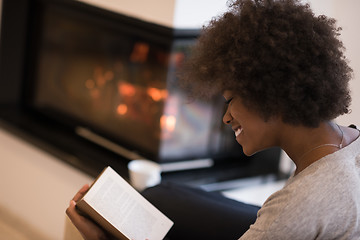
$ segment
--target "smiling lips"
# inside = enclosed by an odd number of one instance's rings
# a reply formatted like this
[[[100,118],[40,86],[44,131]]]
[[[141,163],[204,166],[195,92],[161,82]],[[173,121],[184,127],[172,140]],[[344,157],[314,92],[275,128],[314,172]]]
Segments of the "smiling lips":
[[[241,133],[243,129],[241,128],[236,128],[235,130],[234,128],[235,134],[236,137],[241,134]]]

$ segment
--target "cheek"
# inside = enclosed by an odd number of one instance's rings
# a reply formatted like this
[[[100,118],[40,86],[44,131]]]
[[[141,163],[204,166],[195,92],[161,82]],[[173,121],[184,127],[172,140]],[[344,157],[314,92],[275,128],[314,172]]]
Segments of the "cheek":
[[[254,148],[257,144],[256,145],[256,140],[250,130],[248,130],[245,128],[241,134],[236,137],[236,141],[242,146],[243,151],[245,155],[250,156],[253,154]]]
[[[254,125],[255,126],[251,128],[247,127],[249,128],[244,127],[244,130],[241,135],[238,136],[237,140],[239,144],[243,147],[244,154],[248,156],[250,156],[256,153],[269,147],[268,139],[267,135],[266,130],[261,127],[261,124],[260,126]]]

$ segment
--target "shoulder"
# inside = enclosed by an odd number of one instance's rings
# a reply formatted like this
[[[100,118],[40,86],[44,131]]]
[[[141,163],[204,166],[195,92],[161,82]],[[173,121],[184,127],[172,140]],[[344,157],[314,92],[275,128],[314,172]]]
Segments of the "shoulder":
[[[321,239],[330,239],[336,236],[341,236],[345,234],[360,234],[360,224],[357,220],[360,215],[360,180],[358,176],[360,175],[360,139],[356,139],[352,143],[340,150],[323,158],[311,165],[296,176],[289,179],[283,189],[271,195],[264,204],[258,213],[258,217],[255,223],[245,235],[243,239],[313,239],[317,236]]]
[[[341,126],[341,128],[344,134],[344,139],[343,137],[344,142],[343,146],[346,146],[355,142],[358,140],[359,140],[359,130],[356,125],[352,124],[347,127]]]
[[[307,170],[302,174],[291,179],[283,189],[270,196],[259,211],[257,221],[250,229],[249,234],[253,233],[257,235],[262,234],[270,239],[313,239],[317,236],[324,236],[319,239],[325,239],[332,234],[335,236],[343,234],[348,229],[359,229],[356,219],[360,216],[360,182],[356,183],[351,179],[339,179],[343,177],[337,174],[333,175],[329,172],[334,166],[324,164],[324,166]],[[327,172],[325,176],[322,171]]]

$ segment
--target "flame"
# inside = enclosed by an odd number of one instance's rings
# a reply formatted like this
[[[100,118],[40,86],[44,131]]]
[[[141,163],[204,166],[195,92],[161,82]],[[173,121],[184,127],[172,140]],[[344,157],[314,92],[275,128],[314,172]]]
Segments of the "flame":
[[[135,87],[131,84],[122,82],[118,84],[118,90],[120,94],[120,95],[127,96],[131,97],[135,95],[136,91]]]
[[[164,89],[163,90],[155,88],[148,88],[147,93],[154,101],[159,101],[163,99],[166,99],[168,95],[168,91]]]
[[[126,114],[128,109],[126,104],[119,104],[117,108],[117,113],[120,115],[124,115]]]
[[[175,130],[176,122],[176,117],[172,115],[166,116],[168,115],[162,115],[160,119],[160,125],[163,130],[165,130],[169,132],[173,132]]]

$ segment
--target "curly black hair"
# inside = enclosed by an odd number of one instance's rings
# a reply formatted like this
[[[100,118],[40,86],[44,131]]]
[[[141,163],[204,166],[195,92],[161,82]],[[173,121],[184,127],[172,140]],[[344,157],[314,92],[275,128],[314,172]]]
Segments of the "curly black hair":
[[[208,25],[204,26],[201,34],[189,57],[184,64],[180,73],[180,80],[191,95],[201,98],[223,93],[226,90],[231,90],[241,97],[246,107],[255,111],[266,120],[273,116],[280,116],[284,123],[314,127],[318,126],[320,122],[331,120],[340,115],[348,113],[351,100],[348,83],[352,76],[352,71],[344,54],[345,49],[342,42],[338,39],[341,29],[336,26],[336,20],[322,15],[316,17],[309,5],[296,0],[238,0],[230,3],[228,11],[220,16],[212,19]]]

